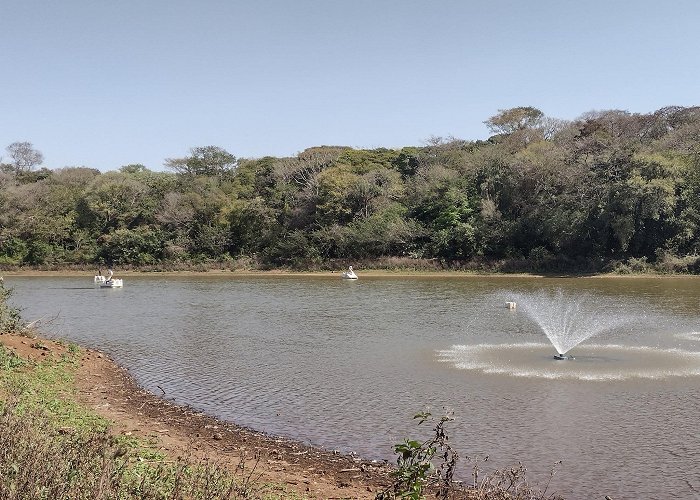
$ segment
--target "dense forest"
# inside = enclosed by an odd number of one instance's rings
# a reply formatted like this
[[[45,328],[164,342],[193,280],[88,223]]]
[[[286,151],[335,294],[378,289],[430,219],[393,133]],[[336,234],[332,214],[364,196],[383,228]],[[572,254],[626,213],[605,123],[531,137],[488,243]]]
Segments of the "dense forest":
[[[26,141],[10,144],[0,166],[0,263],[1,267],[32,266],[45,268],[114,266],[171,269],[193,266],[241,268],[274,268],[331,269],[351,262],[355,265],[488,270],[494,271],[621,272],[647,270],[700,273],[700,107],[667,107],[646,115],[614,110],[587,113],[572,122],[551,118],[532,106],[502,110],[485,122],[494,135],[484,142],[434,137],[421,146],[370,150],[338,146],[311,147],[293,157],[238,158],[218,146],[193,147],[188,157],[165,159],[166,171],[153,171],[138,163],[104,173],[88,167],[44,168],[42,154]]]

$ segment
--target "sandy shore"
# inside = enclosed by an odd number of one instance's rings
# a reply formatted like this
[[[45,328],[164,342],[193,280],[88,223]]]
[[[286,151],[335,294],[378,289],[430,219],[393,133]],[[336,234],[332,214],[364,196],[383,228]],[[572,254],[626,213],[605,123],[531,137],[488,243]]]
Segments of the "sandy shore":
[[[205,271],[156,271],[120,270],[115,272],[115,278],[130,276],[146,277],[151,276],[183,276],[226,277],[231,278],[240,277],[296,277],[329,278],[339,279],[343,270],[333,271],[290,271],[278,270],[264,271],[242,270],[222,270],[217,269]],[[457,271],[422,271],[402,270],[398,271],[388,270],[356,270],[359,277],[389,277],[404,278],[425,277],[448,278],[492,278],[496,279],[511,278],[542,278],[546,276],[534,274],[513,274],[477,273]],[[63,270],[52,270],[48,271],[42,270],[23,269],[15,270],[0,271],[0,276],[41,277],[58,277],[62,276],[71,277],[84,277],[91,280],[97,271]]]
[[[617,274],[613,273],[597,274],[545,274],[523,273],[480,273],[476,272],[443,270],[437,271],[407,270],[392,270],[370,269],[364,270],[355,268],[359,278],[417,278],[464,279],[506,279],[519,278],[540,279],[545,278],[620,279],[657,278],[700,279],[700,275],[639,273],[635,274]],[[332,271],[302,271],[272,270],[266,271],[244,270],[212,269],[205,271],[192,271],[188,270],[168,271],[116,270],[115,274],[116,278],[133,276],[137,277],[160,276],[192,276],[230,278],[245,277],[298,277],[339,279],[344,269]],[[97,270],[76,270],[72,269],[58,270],[46,270],[23,269],[0,271],[0,276],[39,277],[84,277],[91,281]],[[103,275],[107,270],[102,268]]]

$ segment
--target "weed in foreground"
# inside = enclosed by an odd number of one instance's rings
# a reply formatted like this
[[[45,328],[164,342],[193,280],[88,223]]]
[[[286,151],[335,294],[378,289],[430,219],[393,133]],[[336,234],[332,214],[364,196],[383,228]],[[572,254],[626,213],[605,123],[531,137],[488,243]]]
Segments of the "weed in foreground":
[[[449,414],[441,417],[435,423],[432,436],[424,441],[406,439],[403,443],[396,444],[394,450],[398,454],[397,468],[392,474],[394,481],[390,486],[376,496],[376,500],[386,500],[401,499],[420,500],[429,495],[442,500],[562,500],[562,497],[547,493],[549,481],[543,491],[530,486],[527,480],[526,469],[522,465],[492,472],[484,475],[478,460],[472,460],[472,485],[466,485],[453,479],[459,457],[450,445],[445,425],[454,418]],[[435,418],[428,412],[421,412],[413,417],[419,420],[418,425]],[[550,474],[550,482],[556,471],[556,463]]]

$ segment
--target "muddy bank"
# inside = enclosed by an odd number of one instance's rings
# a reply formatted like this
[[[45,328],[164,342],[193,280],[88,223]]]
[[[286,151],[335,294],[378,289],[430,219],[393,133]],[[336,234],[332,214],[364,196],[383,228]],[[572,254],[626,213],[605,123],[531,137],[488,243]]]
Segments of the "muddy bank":
[[[126,371],[98,350],[82,349],[75,377],[75,394],[78,401],[113,423],[112,433],[143,438],[173,458],[184,456],[203,458],[239,471],[242,465],[263,483],[274,483],[311,498],[372,498],[389,483],[390,469],[387,465],[308,446],[288,439],[271,436],[219,420],[187,407],[175,405],[163,398],[141,389]],[[36,360],[51,355],[59,356],[67,351],[67,347],[61,343],[43,339],[38,340],[12,335],[1,335],[0,342],[23,358]]]

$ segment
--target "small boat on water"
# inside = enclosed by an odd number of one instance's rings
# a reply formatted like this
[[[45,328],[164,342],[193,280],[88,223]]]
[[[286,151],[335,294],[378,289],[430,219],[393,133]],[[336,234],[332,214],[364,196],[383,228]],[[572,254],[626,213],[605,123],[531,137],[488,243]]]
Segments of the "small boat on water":
[[[100,288],[118,288],[123,287],[123,280],[121,279],[113,278],[113,272],[110,268],[108,271],[108,275],[103,281],[99,283]],[[98,277],[96,275],[96,283]]]
[[[109,280],[104,281],[106,282],[100,284],[101,289],[102,288],[118,288],[123,287],[123,280],[121,279],[111,279]]]
[[[344,279],[355,280],[359,278],[353,270],[352,266],[349,266],[348,270],[342,273],[341,277]]]

